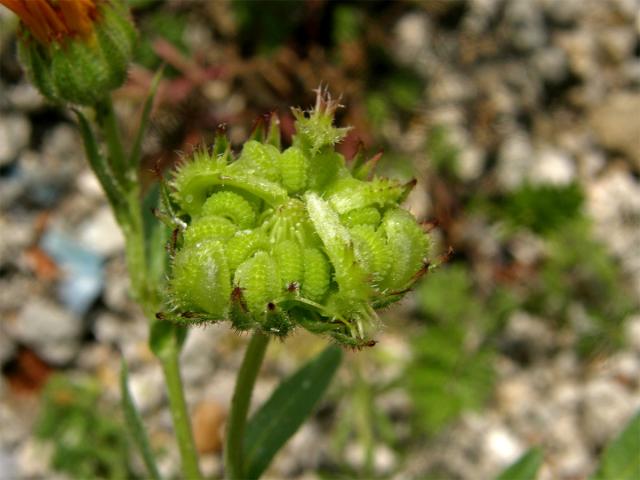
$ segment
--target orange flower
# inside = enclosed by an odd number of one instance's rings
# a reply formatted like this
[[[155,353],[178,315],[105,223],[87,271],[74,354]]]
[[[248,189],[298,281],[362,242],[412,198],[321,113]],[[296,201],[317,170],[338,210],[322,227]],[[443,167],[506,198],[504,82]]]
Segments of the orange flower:
[[[52,42],[59,42],[71,37],[89,38],[94,32],[94,24],[98,16],[98,3],[102,0],[0,0],[0,4],[4,5],[18,15],[24,25],[40,43],[47,45]]]

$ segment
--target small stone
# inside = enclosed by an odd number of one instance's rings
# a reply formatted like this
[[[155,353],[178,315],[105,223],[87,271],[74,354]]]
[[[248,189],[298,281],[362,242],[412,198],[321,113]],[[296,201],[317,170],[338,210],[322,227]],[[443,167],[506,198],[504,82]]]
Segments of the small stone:
[[[537,155],[534,161],[530,174],[530,178],[533,183],[544,184],[549,184],[557,186],[562,186],[570,184],[576,177],[575,166],[571,158],[562,151],[550,148],[543,148]]]
[[[614,93],[604,99],[601,104],[592,110],[589,116],[589,123],[602,145],[609,149],[621,152],[628,156],[637,168],[640,168],[640,123],[637,118],[640,111],[640,93]]]
[[[199,383],[206,380],[211,377],[214,372],[214,363],[209,355],[203,355],[203,351],[210,354],[215,351],[218,344],[218,340],[222,331],[220,328],[200,328],[198,329],[191,329],[183,347],[181,355],[183,366],[182,370],[183,382],[190,385]]]
[[[610,60],[616,63],[620,63],[632,57],[636,41],[637,33],[630,28],[626,27],[614,27],[606,29],[599,33],[599,38],[602,50],[607,54]]]
[[[16,454],[19,473],[19,478],[55,478],[50,470],[50,461],[54,453],[55,446],[53,442],[43,442],[30,438],[21,444]]]
[[[545,43],[547,34],[546,33],[542,11],[535,2],[525,1],[512,1],[506,3],[504,16],[504,20],[507,26],[509,39],[513,46],[522,51],[529,51],[539,47]]]
[[[532,61],[541,77],[545,81],[553,84],[557,84],[561,82],[567,77],[568,71],[568,65],[566,53],[562,49],[555,47],[548,47],[536,52],[532,58]]]
[[[520,457],[524,451],[524,447],[520,441],[510,432],[505,428],[501,426],[494,426],[486,433],[484,441],[484,447],[485,455],[494,463],[502,467],[508,466]]]
[[[9,452],[3,448],[0,448],[0,471],[4,477],[8,479],[15,478],[19,478],[18,471],[18,467],[15,459],[13,455]]]
[[[138,371],[130,373],[129,378],[129,389],[136,405],[141,415],[148,414],[162,405],[164,401],[165,389],[165,384],[161,369],[156,365],[152,365],[144,368]]]
[[[636,353],[640,354],[640,313],[627,319],[625,323],[625,337],[628,344]]]
[[[399,60],[404,63],[413,63],[429,49],[430,45],[430,24],[429,19],[426,14],[414,12],[406,14],[400,18],[394,29],[395,39],[395,51]]]
[[[632,415],[636,406],[632,396],[617,382],[612,380],[603,378],[593,380],[587,384],[584,392],[582,416],[583,417],[582,426],[588,442],[593,446],[602,447],[616,434]]]
[[[222,447],[222,434],[221,430],[226,417],[226,409],[220,404],[213,401],[204,401],[197,405],[192,416],[192,426],[196,448],[199,453],[211,453],[220,451]]]
[[[31,133],[31,126],[27,118],[21,115],[12,114],[5,116],[0,116],[0,166],[6,165],[16,159],[21,151],[28,145]]]
[[[108,257],[124,251],[125,242],[124,237],[118,225],[110,208],[106,206],[99,210],[78,227],[77,237],[81,245],[88,249],[93,251],[104,257]]]
[[[53,364],[66,364],[74,358],[80,349],[80,342],[84,327],[82,319],[52,302],[39,298],[33,298],[23,307],[18,316],[15,328],[15,337],[20,341],[33,348],[40,357]]]
[[[519,187],[526,178],[534,153],[527,134],[515,133],[509,136],[502,144],[498,153],[498,162],[496,174],[498,182],[503,189],[507,191],[511,191]]]
[[[535,358],[543,357],[554,345],[554,340],[553,333],[549,328],[545,321],[529,314],[523,311],[517,311],[509,317],[506,329],[503,336],[505,344],[504,349],[517,359],[526,363]]]
[[[8,90],[9,102],[14,109],[21,111],[32,112],[41,108],[45,105],[45,99],[35,87],[29,82],[23,82],[25,83],[20,83]]]

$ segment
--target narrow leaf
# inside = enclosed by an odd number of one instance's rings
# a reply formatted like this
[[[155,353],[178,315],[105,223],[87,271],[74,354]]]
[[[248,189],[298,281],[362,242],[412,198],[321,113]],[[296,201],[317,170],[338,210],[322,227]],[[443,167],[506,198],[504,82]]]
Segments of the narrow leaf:
[[[123,357],[121,369],[121,387],[122,405],[127,426],[131,434],[133,439],[141,454],[150,477],[156,480],[161,479],[150,445],[148,437],[143,425],[141,417],[136,407],[128,387],[128,370],[126,362]]]
[[[329,385],[342,359],[342,352],[339,347],[332,345],[319,354],[291,376],[280,383],[271,396],[252,417],[247,426],[244,441],[246,478],[258,478],[268,466],[275,454],[298,429],[311,413],[313,408],[322,396]]]
[[[610,443],[605,450],[602,456],[600,465],[592,480],[607,480],[611,479],[620,480],[636,480],[640,478],[640,411],[638,411],[617,438]]]
[[[535,480],[542,463],[543,457],[542,451],[538,448],[531,448],[514,463],[501,473],[495,480]]]
[[[129,159],[129,165],[135,169],[140,165],[142,145],[147,128],[150,114],[152,109],[154,100],[164,71],[164,66],[161,66],[154,76],[151,83],[149,93],[145,101],[140,121]]]

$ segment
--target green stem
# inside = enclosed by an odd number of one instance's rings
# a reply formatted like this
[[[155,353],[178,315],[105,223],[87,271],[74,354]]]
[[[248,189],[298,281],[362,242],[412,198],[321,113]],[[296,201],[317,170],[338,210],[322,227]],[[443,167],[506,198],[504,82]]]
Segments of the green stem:
[[[253,335],[248,346],[240,369],[237,378],[232,400],[231,409],[228,423],[224,455],[225,459],[226,478],[230,480],[240,480],[244,478],[243,467],[243,450],[244,432],[253,389],[258,373],[264,357],[269,340],[268,336],[256,330]]]
[[[137,185],[133,185],[127,194],[126,200],[129,212],[129,221],[121,225],[125,238],[126,260],[134,299],[142,305],[148,318],[152,319],[155,312],[147,311],[146,306],[151,304],[155,308],[155,299],[149,298],[149,282],[155,280],[148,278],[148,273],[147,258],[145,248],[145,236],[139,188]]]
[[[104,138],[108,148],[108,159],[112,172],[122,187],[126,190],[131,182],[128,161],[122,143],[116,115],[111,97],[108,96],[96,106],[96,110],[97,118],[104,135]]]
[[[374,452],[375,436],[373,430],[374,417],[373,404],[373,394],[371,390],[371,385],[367,382],[363,376],[363,365],[362,360],[363,356],[359,356],[358,360],[353,365],[353,369],[356,386],[356,391],[354,397],[355,410],[357,430],[365,453],[363,468],[363,474],[364,478],[372,478],[374,471]]]
[[[169,396],[170,409],[181,457],[183,475],[185,480],[198,480],[203,478],[200,472],[197,454],[191,428],[190,420],[184,396],[182,382],[179,369],[178,348],[179,347],[175,346],[166,352],[160,357]]]

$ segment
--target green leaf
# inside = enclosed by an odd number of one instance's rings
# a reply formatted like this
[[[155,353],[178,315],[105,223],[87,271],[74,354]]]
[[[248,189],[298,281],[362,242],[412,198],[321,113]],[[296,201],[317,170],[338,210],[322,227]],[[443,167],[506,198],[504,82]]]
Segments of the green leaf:
[[[128,387],[128,370],[126,362],[123,357],[122,362],[120,379],[121,383],[122,406],[127,425],[135,443],[139,449],[150,476],[155,480],[161,479],[149,441],[148,437],[143,425],[141,417],[136,407]]]
[[[147,128],[149,118],[152,108],[154,99],[164,71],[164,64],[157,71],[152,80],[149,93],[144,104],[142,114],[134,142],[132,150],[131,150],[128,163],[134,168],[138,167],[140,163],[141,157],[142,144]]]
[[[593,480],[636,480],[640,478],[640,411],[638,411],[617,438],[610,443],[605,450],[602,456],[600,465],[595,475],[590,478]]]
[[[327,348],[306,364],[291,376],[280,383],[269,399],[253,416],[247,425],[244,442],[246,478],[258,478],[268,466],[275,454],[298,429],[310,414],[314,406],[323,395],[340,364],[342,357],[342,350],[333,344]]]
[[[543,452],[538,448],[531,448],[514,463],[501,473],[495,480],[535,480],[543,460]]]

